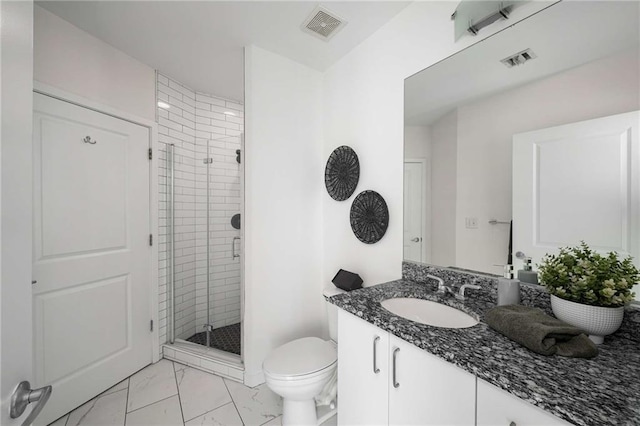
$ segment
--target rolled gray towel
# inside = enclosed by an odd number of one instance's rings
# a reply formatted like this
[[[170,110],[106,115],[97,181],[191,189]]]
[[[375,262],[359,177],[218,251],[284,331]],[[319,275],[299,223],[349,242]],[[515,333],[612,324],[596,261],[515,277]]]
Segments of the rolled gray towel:
[[[507,305],[494,308],[486,313],[485,320],[489,326],[507,337],[535,352],[544,355],[558,355],[567,357],[590,358],[597,356],[598,352],[597,346],[579,329],[547,315],[540,309],[518,305]]]

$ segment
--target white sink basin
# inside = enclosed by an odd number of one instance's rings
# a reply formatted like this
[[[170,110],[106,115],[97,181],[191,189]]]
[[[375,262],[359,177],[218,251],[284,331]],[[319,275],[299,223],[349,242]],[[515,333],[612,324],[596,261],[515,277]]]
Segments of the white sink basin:
[[[459,310],[436,302],[414,298],[393,298],[380,302],[383,308],[396,315],[412,321],[437,327],[448,328],[467,328],[478,324],[478,321],[466,313]]]

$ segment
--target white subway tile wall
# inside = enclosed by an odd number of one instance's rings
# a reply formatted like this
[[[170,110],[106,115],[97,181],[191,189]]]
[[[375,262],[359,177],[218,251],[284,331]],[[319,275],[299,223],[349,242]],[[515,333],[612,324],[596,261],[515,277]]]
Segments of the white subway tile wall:
[[[157,99],[168,104],[168,109],[158,107],[158,119],[160,172],[159,291],[160,308],[159,317],[160,345],[168,341],[168,257],[167,249],[168,217],[167,144],[174,144],[174,184],[175,302],[175,326],[176,338],[186,339],[201,331],[207,322],[207,244],[209,247],[209,323],[216,328],[240,322],[240,259],[233,256],[234,237],[239,237],[241,232],[230,225],[232,216],[240,212],[241,191],[240,178],[240,166],[236,160],[236,150],[240,150],[244,119],[244,108],[240,103],[196,92],[158,72],[157,87]],[[207,174],[209,178],[209,202],[207,206]],[[239,254],[240,242],[235,240],[235,252]],[[209,235],[207,235],[207,209],[209,209]],[[204,163],[207,158],[213,159],[211,164]]]

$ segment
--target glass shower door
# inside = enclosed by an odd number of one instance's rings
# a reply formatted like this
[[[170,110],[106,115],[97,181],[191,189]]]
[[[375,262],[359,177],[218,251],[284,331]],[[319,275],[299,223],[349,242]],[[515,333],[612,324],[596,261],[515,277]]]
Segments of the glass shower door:
[[[165,177],[162,191],[166,205],[161,236],[165,245],[164,256],[167,291],[167,340],[171,343],[183,341],[194,343],[240,356],[241,349],[240,211],[241,207],[241,136],[223,136],[217,139],[183,147],[171,144],[166,145]]]

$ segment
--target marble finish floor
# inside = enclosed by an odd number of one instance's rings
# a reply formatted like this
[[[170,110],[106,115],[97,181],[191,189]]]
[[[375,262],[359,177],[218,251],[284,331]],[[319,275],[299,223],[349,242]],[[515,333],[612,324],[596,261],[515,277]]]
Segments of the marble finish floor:
[[[98,425],[120,426],[157,425],[182,425],[186,426],[203,425],[281,425],[282,402],[281,398],[269,390],[265,384],[252,388],[187,366],[164,359],[159,362],[146,367],[105,392],[52,423],[53,426]]]

